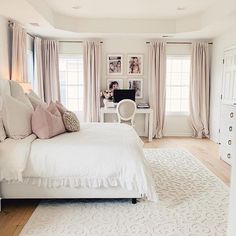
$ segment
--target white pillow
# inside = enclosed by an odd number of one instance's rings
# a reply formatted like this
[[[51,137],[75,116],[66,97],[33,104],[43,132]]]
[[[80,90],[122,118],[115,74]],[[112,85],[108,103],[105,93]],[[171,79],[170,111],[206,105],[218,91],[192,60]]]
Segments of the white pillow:
[[[23,89],[16,81],[10,80],[9,83],[10,83],[11,95],[13,97],[22,102],[26,105],[30,107],[33,111],[33,107],[29,99],[25,94]]]
[[[27,96],[29,99],[34,109],[35,110],[37,106],[41,105],[42,106],[45,108],[47,107],[47,105],[36,93],[32,90],[31,89],[30,93],[27,94]]]
[[[15,139],[19,139],[24,138],[31,134],[32,132],[31,124],[32,112],[33,112],[31,108],[23,103],[12,97],[7,95],[6,95],[2,97],[3,101],[2,108],[2,116],[3,122],[7,136],[7,137]]]
[[[0,116],[0,142],[2,142],[6,139],[6,135],[5,130],[3,124],[2,118]]]

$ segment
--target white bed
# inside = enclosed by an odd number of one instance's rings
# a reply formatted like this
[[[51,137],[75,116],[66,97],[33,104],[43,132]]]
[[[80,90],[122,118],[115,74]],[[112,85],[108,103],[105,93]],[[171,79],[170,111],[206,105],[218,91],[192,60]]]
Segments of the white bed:
[[[2,199],[23,198],[127,198],[133,199],[145,197],[149,200],[155,201],[157,200],[151,172],[146,162],[143,151],[143,144],[133,128],[125,124],[93,123],[82,124],[79,132],[61,134],[53,138],[45,140],[38,139],[33,135],[21,140],[6,139],[4,142],[0,143],[0,179],[1,183],[0,196]]]
[[[1,195],[3,199],[16,198],[136,198],[147,197],[147,199],[155,201],[156,197],[151,174],[145,160],[142,148],[142,142],[135,132],[132,127],[124,124],[104,124],[94,123],[92,124],[81,124],[81,132],[70,133],[66,133],[47,140],[36,139],[34,135],[22,140],[17,140],[7,139],[2,143],[0,143],[1,178],[9,181],[2,181],[1,186]]]

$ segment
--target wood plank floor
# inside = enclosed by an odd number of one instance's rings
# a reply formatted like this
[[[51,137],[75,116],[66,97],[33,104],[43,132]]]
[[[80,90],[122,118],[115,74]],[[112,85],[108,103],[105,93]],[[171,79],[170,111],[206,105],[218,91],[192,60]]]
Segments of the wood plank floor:
[[[218,145],[211,141],[207,139],[180,138],[172,138],[165,138],[148,142],[146,138],[142,138],[145,144],[145,148],[184,148],[191,152],[195,156],[201,161],[224,182],[229,186],[230,180],[230,166],[225,163],[219,159],[219,154]],[[38,200],[4,200],[2,206],[2,212],[0,212],[0,236],[7,236],[18,235],[30,217],[37,206],[39,202]]]

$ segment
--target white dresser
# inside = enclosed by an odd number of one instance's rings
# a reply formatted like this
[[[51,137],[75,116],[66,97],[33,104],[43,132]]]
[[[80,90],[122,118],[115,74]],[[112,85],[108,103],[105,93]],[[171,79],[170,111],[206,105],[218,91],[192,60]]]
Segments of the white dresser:
[[[236,158],[236,147],[236,106],[224,104],[222,104],[221,107],[221,118],[220,125],[221,123],[220,132],[220,155],[221,159],[231,165],[232,161],[232,158]]]
[[[232,163],[232,159],[236,157],[236,48],[232,48],[225,51],[224,56],[224,67],[222,81],[221,109],[220,126],[220,155],[221,159],[231,165]]]

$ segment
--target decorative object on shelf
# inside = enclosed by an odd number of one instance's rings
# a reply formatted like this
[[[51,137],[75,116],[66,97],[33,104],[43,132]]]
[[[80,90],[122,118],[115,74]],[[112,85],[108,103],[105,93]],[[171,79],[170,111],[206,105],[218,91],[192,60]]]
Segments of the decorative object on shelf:
[[[101,92],[101,97],[103,100],[102,99],[104,106],[105,107],[107,108],[114,107],[114,104],[112,100],[113,98],[113,91],[107,90]]]
[[[112,100],[113,95],[112,92],[113,91],[107,90],[103,91],[102,90],[100,96],[103,98],[108,100]]]
[[[138,109],[146,109],[150,108],[150,105],[147,103],[139,103],[137,106]]]
[[[107,55],[107,75],[122,75],[123,73],[123,55],[121,54],[113,54],[111,55]]]
[[[107,89],[113,92],[114,89],[122,89],[123,87],[123,79],[107,79]]]
[[[135,92],[135,96],[138,100],[139,99],[143,97],[143,80],[141,79],[129,79],[128,82],[128,87],[129,89],[133,89],[137,92]]]
[[[143,55],[141,54],[131,54],[133,55],[128,55],[127,58],[128,65],[127,72],[128,75],[132,75],[136,76],[139,75],[143,75]]]

